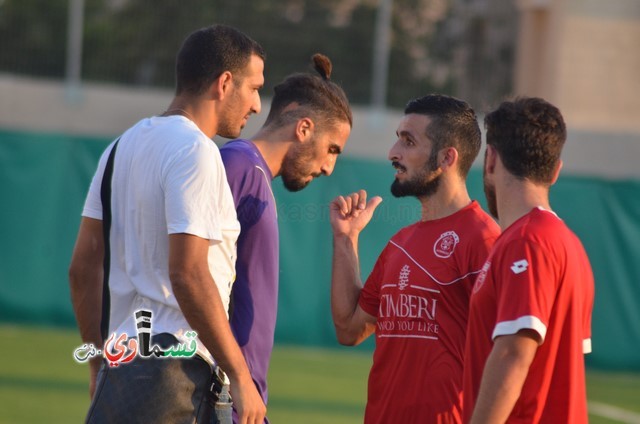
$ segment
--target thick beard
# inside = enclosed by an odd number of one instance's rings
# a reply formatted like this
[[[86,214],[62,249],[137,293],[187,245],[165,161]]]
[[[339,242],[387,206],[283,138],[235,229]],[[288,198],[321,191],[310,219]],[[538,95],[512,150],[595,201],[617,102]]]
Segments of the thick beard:
[[[283,183],[286,189],[291,192],[296,192],[305,188],[311,182],[304,179],[312,175],[310,165],[315,147],[315,140],[311,139],[309,144],[300,146],[294,149],[290,149],[285,156],[282,167],[281,175]]]
[[[398,197],[414,196],[417,197],[429,197],[436,193],[439,187],[441,175],[437,175],[425,181],[421,178],[415,178],[406,182],[402,183],[396,179],[391,186],[391,192],[393,196]]]
[[[284,186],[287,190],[291,192],[295,192],[299,191],[303,189],[308,185],[310,181],[309,182],[300,180],[298,179],[288,177],[286,174],[282,174],[282,179]]]
[[[437,158],[434,154],[428,160],[424,168],[413,178],[405,182],[401,182],[397,179],[394,180],[391,186],[391,192],[393,196],[398,197],[414,196],[419,198],[422,197],[429,197],[436,193],[439,187],[441,179],[441,173],[437,173]]]

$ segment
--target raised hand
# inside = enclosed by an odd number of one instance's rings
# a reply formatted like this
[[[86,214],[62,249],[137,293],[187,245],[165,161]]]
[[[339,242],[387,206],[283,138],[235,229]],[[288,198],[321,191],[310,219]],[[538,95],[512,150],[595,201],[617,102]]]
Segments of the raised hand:
[[[361,190],[346,196],[337,196],[330,204],[330,220],[334,235],[357,236],[366,226],[370,221],[374,212],[378,205],[382,202],[382,198],[378,196],[371,198],[367,203],[367,194],[365,190]]]

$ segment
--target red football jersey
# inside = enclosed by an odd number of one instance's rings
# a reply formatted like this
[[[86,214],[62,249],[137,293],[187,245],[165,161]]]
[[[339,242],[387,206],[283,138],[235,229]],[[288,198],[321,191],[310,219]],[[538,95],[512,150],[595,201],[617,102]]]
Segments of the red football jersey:
[[[518,400],[509,418],[509,423],[535,423],[539,422],[588,423],[586,398],[584,354],[591,351],[591,316],[594,293],[594,282],[589,260],[581,243],[574,233],[552,212],[537,207],[507,228],[499,238],[475,283],[471,303],[465,356],[464,397],[464,411],[465,423],[470,420],[478,394],[484,366],[493,346],[493,341],[497,336],[514,334],[523,329],[533,329],[540,335],[542,342],[538,348]]]
[[[499,233],[499,227],[475,202],[452,215],[441,219],[416,223],[403,229],[394,235],[381,254],[360,295],[359,305],[366,312],[376,317],[376,347],[369,379],[365,423],[460,423],[462,418],[461,402],[463,359],[469,302],[473,282]]]

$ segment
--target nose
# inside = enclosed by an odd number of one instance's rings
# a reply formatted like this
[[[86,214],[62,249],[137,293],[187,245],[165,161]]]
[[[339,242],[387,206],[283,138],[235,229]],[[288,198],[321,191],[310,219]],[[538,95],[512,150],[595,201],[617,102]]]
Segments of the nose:
[[[336,161],[336,157],[332,155],[331,155],[326,162],[322,165],[321,169],[322,175],[323,173],[326,177],[327,176],[331,175],[334,169]]]
[[[256,114],[259,114],[261,110],[261,101],[260,96],[258,92],[256,92],[255,97],[256,97],[252,106],[252,112]]]
[[[396,141],[392,146],[389,151],[388,155],[388,159],[393,162],[395,161],[399,161],[399,160],[401,156],[398,147],[398,141]]]

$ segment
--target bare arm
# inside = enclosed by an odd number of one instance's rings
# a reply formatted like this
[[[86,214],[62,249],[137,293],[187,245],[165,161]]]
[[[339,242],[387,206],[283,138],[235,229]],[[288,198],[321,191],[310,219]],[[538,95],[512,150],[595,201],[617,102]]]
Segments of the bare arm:
[[[234,402],[240,418],[240,423],[262,423],[266,412],[266,408],[255,386],[243,356],[233,335],[218,291],[208,266],[208,258],[209,240],[187,234],[171,234],[169,238],[169,270],[172,287],[178,303],[188,323],[198,334],[201,340],[230,379]]]
[[[490,423],[504,423],[508,418],[515,404],[519,397],[537,349],[540,339],[538,333],[532,330],[521,330],[516,334],[497,337],[492,350],[487,360],[483,374],[478,398],[473,412],[471,424]]]
[[[360,308],[358,301],[362,285],[360,274],[358,252],[358,242],[359,234],[369,222],[375,209],[383,200],[379,197],[375,197],[366,203],[366,191],[362,190],[347,197],[339,196],[330,203],[330,214],[333,233],[333,244],[334,248],[332,266],[331,299],[332,315],[338,341],[345,345],[355,345],[360,343],[372,334],[375,330],[375,318]]]
[[[102,349],[103,342],[100,330],[102,299],[104,247],[101,220],[83,217],[80,226],[69,269],[69,278],[72,303],[83,343],[92,344],[98,349]],[[94,396],[97,375],[101,362],[101,357],[95,357],[90,360],[90,398]]]

